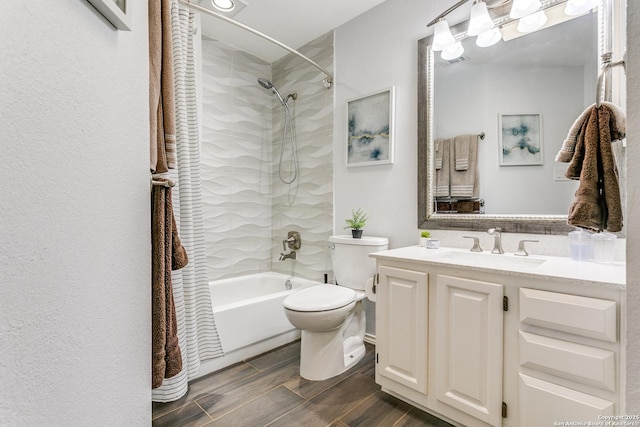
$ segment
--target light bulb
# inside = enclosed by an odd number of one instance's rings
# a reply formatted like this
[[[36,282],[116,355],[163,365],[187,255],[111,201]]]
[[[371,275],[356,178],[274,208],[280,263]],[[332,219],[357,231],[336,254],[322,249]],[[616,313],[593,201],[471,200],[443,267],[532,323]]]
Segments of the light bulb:
[[[513,19],[518,19],[524,17],[533,13],[540,9],[542,5],[541,4],[540,0],[513,0],[512,6],[509,17]]]
[[[436,51],[440,51],[454,44],[455,40],[449,28],[449,26],[446,20],[442,19],[435,24],[433,42],[432,46],[432,50]]]
[[[211,0],[211,4],[217,9],[225,12],[229,12],[233,10],[235,6],[234,2],[231,0]]]
[[[467,35],[471,36],[475,36],[479,34],[489,30],[493,28],[494,24],[488,12],[487,6],[484,1],[479,1],[474,4],[471,9],[469,24]]]
[[[499,42],[502,38],[502,34],[499,28],[496,27],[482,33],[477,36],[476,41],[476,45],[480,47],[487,47],[492,46]]]
[[[464,53],[464,49],[461,42],[457,41],[451,46],[444,49],[441,54],[441,58],[447,60],[453,60],[460,57]]]
[[[565,14],[570,16],[574,16],[579,15],[585,13],[590,10],[597,6],[598,0],[568,0],[565,7]]]
[[[542,27],[546,23],[548,18],[543,10],[542,10],[532,14],[524,17],[520,19],[518,23],[517,30],[522,33],[532,32]]]

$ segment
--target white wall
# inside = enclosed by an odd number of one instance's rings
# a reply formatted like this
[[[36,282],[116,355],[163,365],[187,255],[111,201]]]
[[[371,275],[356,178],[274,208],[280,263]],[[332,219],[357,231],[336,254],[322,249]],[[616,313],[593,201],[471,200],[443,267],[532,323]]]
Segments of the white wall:
[[[150,258],[149,227],[147,2],[128,2],[133,18],[133,32],[118,32],[84,0],[60,0],[31,2],[4,2],[0,20],[0,159],[0,294],[0,425],[25,426],[150,425]]]

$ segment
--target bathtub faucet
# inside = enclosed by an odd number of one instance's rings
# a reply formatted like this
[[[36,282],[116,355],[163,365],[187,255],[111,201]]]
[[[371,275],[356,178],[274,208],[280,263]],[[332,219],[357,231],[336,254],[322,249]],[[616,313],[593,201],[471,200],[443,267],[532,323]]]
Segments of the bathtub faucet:
[[[293,250],[291,252],[287,254],[283,253],[282,252],[279,258],[279,261],[283,261],[287,259],[291,259],[295,260],[296,258],[296,252],[297,251]]]

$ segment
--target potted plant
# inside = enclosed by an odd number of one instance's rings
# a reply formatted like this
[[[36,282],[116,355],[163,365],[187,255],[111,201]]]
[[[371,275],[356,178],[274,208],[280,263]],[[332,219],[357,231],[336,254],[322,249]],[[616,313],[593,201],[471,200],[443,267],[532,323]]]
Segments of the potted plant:
[[[420,234],[420,246],[427,247],[428,241],[430,239],[431,235],[429,231],[423,230]]]
[[[365,212],[364,214],[360,208],[355,211],[352,210],[352,217],[345,220],[346,224],[345,229],[350,228],[352,231],[352,238],[361,238],[363,230],[362,230],[365,225],[368,218]]]

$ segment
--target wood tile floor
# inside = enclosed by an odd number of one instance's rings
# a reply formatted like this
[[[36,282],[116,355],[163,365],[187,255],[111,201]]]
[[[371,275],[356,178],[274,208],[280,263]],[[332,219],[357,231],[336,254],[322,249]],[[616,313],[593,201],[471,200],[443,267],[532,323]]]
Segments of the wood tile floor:
[[[165,404],[153,403],[153,426],[261,427],[266,426],[293,427],[297,426],[338,427],[397,427],[418,426],[451,427],[451,425],[409,405],[381,391],[374,378],[374,345],[367,344],[367,353],[356,367],[341,375],[324,381],[308,381],[299,377],[299,364],[300,342],[297,341],[214,373],[192,382],[186,395],[178,401]]]

